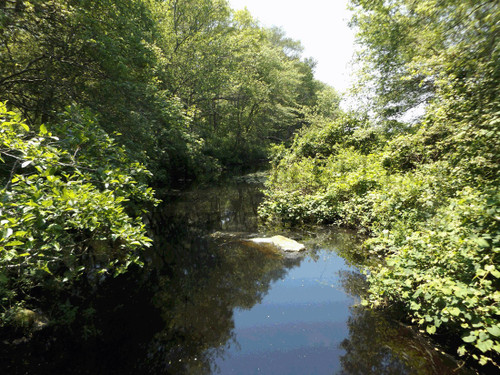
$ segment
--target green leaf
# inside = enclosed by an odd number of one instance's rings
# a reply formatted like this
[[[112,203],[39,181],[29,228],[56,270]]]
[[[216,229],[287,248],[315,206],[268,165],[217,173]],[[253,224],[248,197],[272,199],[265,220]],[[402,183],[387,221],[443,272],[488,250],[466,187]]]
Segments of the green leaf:
[[[46,135],[48,133],[45,125],[43,124],[41,124],[40,127],[40,135]]]
[[[29,233],[26,231],[16,231],[15,234],[15,236],[19,238],[20,237],[24,237]]]
[[[486,327],[486,330],[492,335],[498,337],[500,337],[500,326],[498,325],[490,327]]]
[[[494,344],[492,340],[486,340],[484,341],[479,341],[476,345],[477,349],[478,348],[484,353],[492,349]]]
[[[21,168],[24,168],[28,166],[33,163],[33,160],[26,160],[28,161],[24,161],[21,165]]]
[[[490,359],[482,355],[480,357],[479,364],[481,365],[485,365],[489,360]]]
[[[467,343],[471,343],[475,341],[476,340],[476,336],[471,333],[469,335],[465,336],[462,337],[462,340]]]
[[[488,241],[487,241],[483,238],[475,238],[474,240],[479,246],[484,248],[489,247],[489,245]]]
[[[426,330],[428,334],[434,334],[436,331],[436,326],[432,325],[433,326],[427,326]]]
[[[415,310],[419,310],[421,308],[421,304],[414,302],[412,302],[410,306],[410,309]]]
[[[49,270],[48,265],[49,264],[44,263],[46,264],[42,264],[42,265],[38,267],[42,270],[46,272],[51,275],[52,275],[52,272]]]
[[[451,315],[455,316],[459,316],[461,312],[461,310],[460,309],[456,307],[453,307],[447,310],[449,311]]]
[[[495,266],[493,265],[487,265],[483,268],[487,271],[490,272],[494,270],[495,270]]]
[[[24,244],[24,243],[18,240],[16,240],[14,241],[9,242],[4,246],[19,246]]]

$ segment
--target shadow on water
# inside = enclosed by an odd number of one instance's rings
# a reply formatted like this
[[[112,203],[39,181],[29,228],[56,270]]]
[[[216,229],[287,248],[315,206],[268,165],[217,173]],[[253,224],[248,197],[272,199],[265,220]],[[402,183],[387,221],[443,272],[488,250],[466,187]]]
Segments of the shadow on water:
[[[78,320],[69,325],[53,325],[28,337],[14,338],[0,334],[0,374],[172,374],[249,373],[298,374],[460,374],[454,362],[434,351],[408,328],[392,322],[381,315],[354,306],[365,287],[364,277],[352,265],[359,261],[356,251],[356,234],[346,231],[316,230],[286,233],[305,242],[309,250],[305,257],[287,258],[246,245],[238,239],[259,233],[256,210],[261,197],[259,184],[238,183],[190,191],[170,197],[148,220],[156,248],[147,251],[148,268],[134,270],[117,278],[105,280],[97,291],[82,286],[71,296],[66,296],[56,303],[72,302]],[[215,231],[225,235],[211,236]]]

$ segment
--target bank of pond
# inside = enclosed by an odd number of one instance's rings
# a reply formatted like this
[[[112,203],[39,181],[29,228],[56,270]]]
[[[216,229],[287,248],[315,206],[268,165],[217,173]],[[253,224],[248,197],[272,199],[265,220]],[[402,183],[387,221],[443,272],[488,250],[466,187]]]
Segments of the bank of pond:
[[[85,374],[256,374],[475,374],[473,370],[461,366],[453,357],[438,350],[413,328],[398,321],[397,311],[375,311],[361,306],[360,299],[366,288],[365,276],[360,272],[364,259],[358,252],[362,237],[354,231],[336,228],[320,227],[297,230],[258,227],[257,208],[262,198],[260,179],[246,180],[176,193],[167,198],[147,219],[155,246],[146,251],[146,267],[133,269],[115,278],[103,278],[97,288],[89,289],[83,280],[72,295],[54,303],[65,305],[76,320],[72,323],[42,324],[38,330],[14,329],[3,331],[0,343],[0,371],[6,374],[46,373]],[[293,254],[274,252],[244,240],[256,237],[270,237],[277,234],[296,239],[305,245],[306,250]]]

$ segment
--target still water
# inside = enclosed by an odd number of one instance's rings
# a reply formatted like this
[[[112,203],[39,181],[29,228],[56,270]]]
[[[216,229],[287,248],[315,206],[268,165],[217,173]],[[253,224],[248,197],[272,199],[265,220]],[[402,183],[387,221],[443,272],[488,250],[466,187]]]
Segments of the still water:
[[[356,302],[354,298],[346,294],[339,282],[339,272],[350,269],[331,249],[322,249],[314,252],[314,259],[308,256],[296,267],[289,270],[285,276],[271,284],[267,295],[258,303],[249,309],[236,308],[234,314],[234,330],[236,345],[228,349],[224,357],[217,360],[216,364],[222,373],[245,374],[261,373],[272,374],[305,374],[309,373],[322,374],[332,374],[341,370],[340,357],[345,353],[341,346],[342,342],[347,338],[349,333],[347,323],[350,314],[349,307]]]
[[[180,195],[170,206],[170,211],[161,210],[165,216],[164,222],[171,225],[170,232],[179,233],[188,228],[184,234],[181,254],[177,253],[175,261],[183,265],[176,270],[176,302],[172,304],[165,317],[173,331],[182,332],[183,338],[176,351],[168,350],[167,368],[173,373],[268,374],[461,374],[453,360],[436,352],[411,330],[383,316],[360,307],[360,296],[365,287],[364,279],[356,267],[356,251],[360,242],[355,233],[347,231],[320,229],[305,231],[285,232],[281,229],[263,229],[258,227],[256,209],[261,198],[261,184],[247,182],[194,191]],[[285,258],[248,245],[241,238],[283,234],[306,244],[307,251],[302,257]],[[194,341],[196,349],[189,350]]]
[[[18,343],[4,342],[0,345],[0,371],[7,374],[344,374],[466,374],[451,358],[439,354],[411,330],[377,313],[358,306],[365,285],[363,276],[358,272],[356,250],[360,239],[354,232],[324,229],[293,231],[259,228],[255,211],[261,199],[261,183],[247,179],[242,182],[179,193],[172,196],[148,218],[156,246],[147,253],[148,267],[105,282],[100,288],[79,299],[81,311],[90,311],[85,321],[67,331],[53,329]],[[241,240],[249,237],[282,234],[303,242],[307,249],[303,256],[284,257]]]

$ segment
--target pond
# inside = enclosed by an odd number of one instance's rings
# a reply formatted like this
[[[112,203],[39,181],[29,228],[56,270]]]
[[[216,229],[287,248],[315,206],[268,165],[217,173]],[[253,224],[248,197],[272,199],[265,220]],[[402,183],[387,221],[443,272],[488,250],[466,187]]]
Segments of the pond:
[[[58,334],[56,330],[13,344],[4,342],[0,348],[0,369],[2,373],[127,374],[454,374],[468,374],[467,370],[459,369],[453,359],[434,350],[412,330],[388,318],[359,306],[360,296],[365,287],[364,279],[356,267],[356,250],[360,240],[354,232],[326,228],[306,231],[263,230],[258,226],[256,209],[262,197],[259,180],[241,182],[177,193],[154,211],[149,222],[156,246],[147,253],[148,267],[105,282],[98,291],[93,291],[81,309],[90,310],[88,322],[73,329],[74,335]],[[302,256],[283,256],[249,244],[241,239],[282,234],[296,239],[305,244],[307,249]]]

